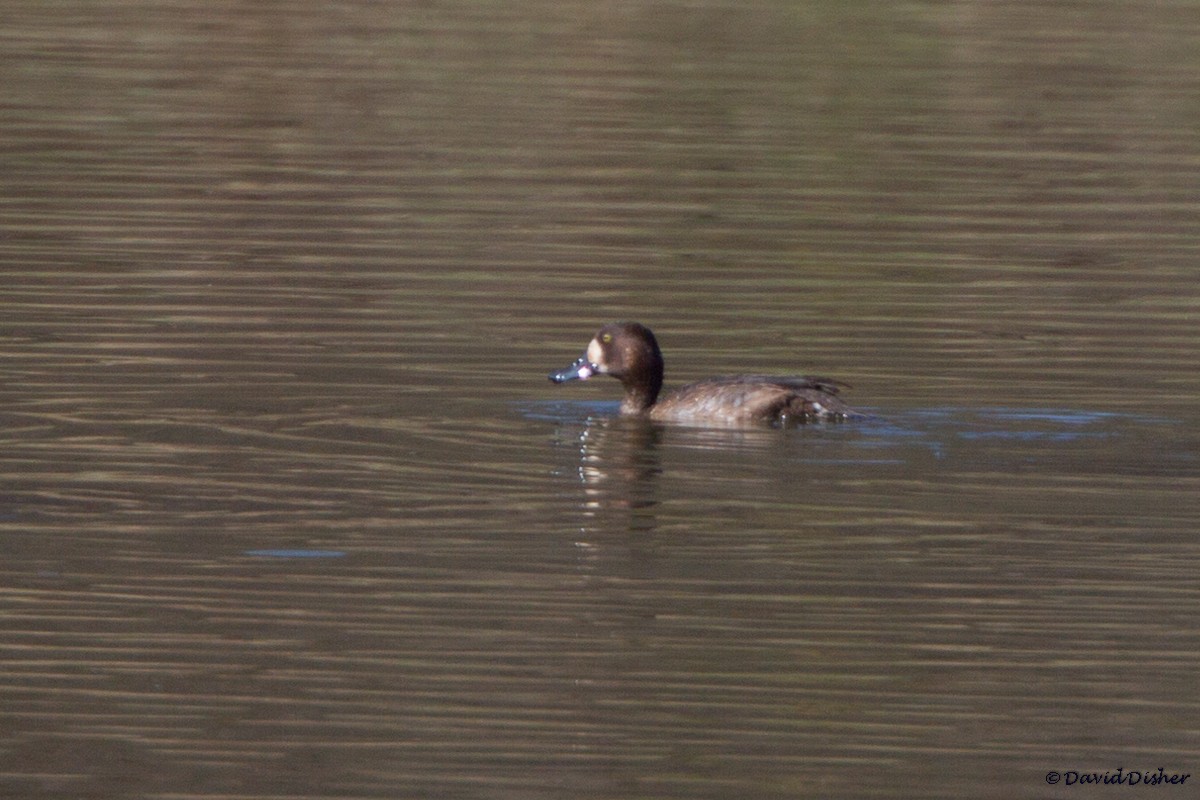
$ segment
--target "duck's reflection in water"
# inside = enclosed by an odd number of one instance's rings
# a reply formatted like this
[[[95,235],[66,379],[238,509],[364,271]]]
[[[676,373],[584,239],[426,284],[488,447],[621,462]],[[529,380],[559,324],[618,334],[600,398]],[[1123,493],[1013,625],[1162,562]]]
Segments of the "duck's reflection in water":
[[[587,523],[583,530],[653,530],[661,496],[662,460],[667,450],[721,452],[725,457],[699,469],[716,468],[711,464],[729,464],[729,454],[751,454],[767,460],[785,457],[790,451],[785,433],[776,427],[748,426],[701,428],[666,425],[639,417],[593,416],[580,423],[560,427],[556,438],[564,447],[570,444],[574,461],[571,471],[582,490],[578,508]],[[695,472],[697,460],[690,460],[689,475]],[[612,517],[613,512],[621,514],[624,524]]]
[[[630,529],[649,530],[653,528],[653,509],[657,505],[656,484],[661,471],[659,448],[663,433],[662,427],[643,418],[590,418],[577,436],[578,456],[577,476],[583,492],[581,510],[589,518],[606,511],[630,511]]]

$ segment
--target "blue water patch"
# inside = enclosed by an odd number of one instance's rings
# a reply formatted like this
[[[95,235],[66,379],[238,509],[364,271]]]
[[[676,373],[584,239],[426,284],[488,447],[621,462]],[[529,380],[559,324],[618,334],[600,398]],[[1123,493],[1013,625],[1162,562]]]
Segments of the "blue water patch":
[[[286,559],[308,559],[331,558],[342,558],[347,554],[343,551],[304,549],[265,549],[244,551],[244,555],[255,557]]]
[[[1122,424],[1135,421],[1118,413],[1067,409],[1035,408],[1025,409],[1004,407],[972,409],[957,407],[911,410],[901,416],[919,423],[919,429],[925,433],[938,432],[967,440],[1006,439],[1016,441],[1048,440],[1058,442],[1112,437],[1117,435]]]
[[[1178,423],[1169,419],[1085,409],[994,407],[936,407],[906,410],[890,416],[888,423],[864,430],[864,443],[922,448],[940,460],[975,461],[993,466],[1006,460],[1028,464],[1044,460],[1061,464],[1073,459],[1083,464],[1112,460],[1119,449],[1125,447],[1158,450],[1160,460],[1186,458],[1169,429]],[[1161,447],[1151,443],[1163,439]],[[1177,456],[1170,456],[1167,451],[1175,451]]]
[[[556,401],[534,401],[521,403],[516,406],[519,413],[532,420],[566,423],[581,423],[593,418],[606,418],[619,416],[620,401],[554,400]]]
[[[1032,431],[1010,430],[986,430],[984,431],[963,431],[956,434],[963,439],[974,440],[997,439],[1028,441],[1042,440],[1057,441],[1074,441],[1086,438],[1107,438],[1111,435],[1099,432],[1093,433],[1083,433],[1072,431]]]
[[[979,410],[979,414],[984,417],[989,417],[1000,420],[1023,421],[1042,421],[1068,425],[1085,425],[1118,418],[1121,415],[1111,412],[1085,411],[1066,409],[1031,408],[1027,409],[996,408]]]

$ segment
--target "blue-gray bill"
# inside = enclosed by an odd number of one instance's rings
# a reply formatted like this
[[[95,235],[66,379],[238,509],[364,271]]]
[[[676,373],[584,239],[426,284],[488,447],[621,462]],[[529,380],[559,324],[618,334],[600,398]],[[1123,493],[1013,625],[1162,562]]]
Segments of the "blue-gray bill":
[[[559,371],[551,372],[548,376],[549,380],[557,384],[560,384],[572,380],[585,380],[594,374],[599,370],[596,365],[589,363],[586,355],[583,355],[569,366]]]

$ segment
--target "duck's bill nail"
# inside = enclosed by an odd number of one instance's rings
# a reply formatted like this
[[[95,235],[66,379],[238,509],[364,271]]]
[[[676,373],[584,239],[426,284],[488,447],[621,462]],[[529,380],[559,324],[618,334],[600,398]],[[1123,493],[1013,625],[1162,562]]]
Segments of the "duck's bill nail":
[[[580,358],[568,367],[562,370],[550,373],[548,376],[550,381],[557,383],[561,383],[572,380],[585,380],[592,376],[597,371],[595,366],[588,362],[586,356]]]

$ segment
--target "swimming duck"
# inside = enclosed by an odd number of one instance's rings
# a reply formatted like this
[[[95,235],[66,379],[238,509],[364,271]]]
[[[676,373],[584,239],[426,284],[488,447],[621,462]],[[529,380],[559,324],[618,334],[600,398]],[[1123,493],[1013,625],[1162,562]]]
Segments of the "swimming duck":
[[[584,354],[567,368],[549,374],[549,379],[557,384],[573,380],[585,380],[596,374],[608,374],[622,382],[625,392],[620,408],[621,415],[644,416],[656,421],[724,425],[762,422],[774,424],[823,420],[831,421],[860,416],[837,396],[842,383],[821,377],[748,375],[715,377],[686,385],[659,398],[663,382],[664,366],[660,348],[650,329],[636,322],[618,322],[603,326],[588,345]]]

